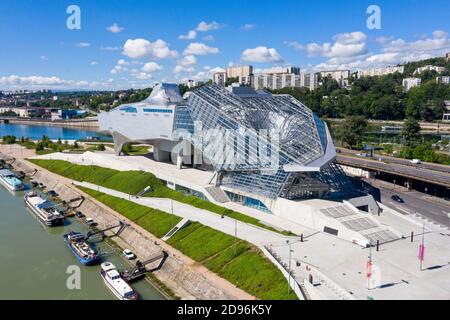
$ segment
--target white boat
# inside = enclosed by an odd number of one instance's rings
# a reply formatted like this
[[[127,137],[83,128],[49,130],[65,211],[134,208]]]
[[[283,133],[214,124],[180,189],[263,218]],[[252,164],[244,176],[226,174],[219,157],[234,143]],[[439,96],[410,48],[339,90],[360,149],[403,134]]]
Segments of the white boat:
[[[112,263],[108,262],[101,263],[101,275],[106,285],[118,299],[123,300],[136,300],[138,297],[137,293],[134,290],[122,277],[116,268]]]
[[[0,182],[7,188],[12,191],[19,191],[24,189],[24,185],[20,179],[11,171],[7,169],[1,169],[0,172]]]
[[[63,214],[58,211],[54,206],[54,204],[45,199],[40,196],[35,192],[30,192],[25,195],[24,199],[27,205],[31,210],[42,222],[48,226],[54,226],[63,224],[64,218]]]

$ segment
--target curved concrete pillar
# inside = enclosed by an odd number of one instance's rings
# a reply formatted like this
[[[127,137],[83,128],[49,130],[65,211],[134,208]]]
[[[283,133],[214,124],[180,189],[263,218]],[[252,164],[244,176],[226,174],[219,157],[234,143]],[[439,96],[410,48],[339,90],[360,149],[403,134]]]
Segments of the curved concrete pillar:
[[[121,155],[122,149],[124,144],[128,142],[130,142],[130,140],[121,134],[114,131],[112,134],[113,139],[114,143],[114,150],[116,155],[119,156]]]

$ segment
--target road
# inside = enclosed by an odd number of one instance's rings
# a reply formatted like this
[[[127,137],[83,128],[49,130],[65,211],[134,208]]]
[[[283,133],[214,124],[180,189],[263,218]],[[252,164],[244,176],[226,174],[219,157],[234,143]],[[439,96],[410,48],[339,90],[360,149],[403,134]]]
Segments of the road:
[[[414,166],[395,163],[387,163],[382,161],[378,161],[378,159],[366,158],[359,158],[354,156],[342,154],[337,154],[337,161],[339,164],[351,166],[366,169],[394,174],[409,178],[423,181],[436,184],[450,188],[450,173],[442,171],[432,170],[426,168],[422,166]]]
[[[402,213],[409,214],[417,213],[442,225],[444,225],[450,228],[450,205],[436,201],[429,200],[425,194],[415,191],[403,191],[406,189],[397,187],[394,191],[393,188],[393,184],[391,188],[384,184],[382,185],[376,182],[375,183],[371,180],[366,180],[366,182],[370,183],[380,190],[381,203]],[[391,196],[395,194],[398,195],[404,200],[404,203],[399,203],[392,200]]]
[[[450,173],[450,166],[438,164],[423,162],[419,165],[411,163],[409,159],[404,159],[374,154],[373,159],[379,160],[380,159],[386,163],[391,163],[403,165],[421,169],[425,169],[430,170],[447,173]],[[352,150],[344,149],[338,149],[341,151],[339,155],[345,156],[347,155],[352,156],[356,156],[357,153],[361,152]],[[371,158],[366,158],[369,159]]]

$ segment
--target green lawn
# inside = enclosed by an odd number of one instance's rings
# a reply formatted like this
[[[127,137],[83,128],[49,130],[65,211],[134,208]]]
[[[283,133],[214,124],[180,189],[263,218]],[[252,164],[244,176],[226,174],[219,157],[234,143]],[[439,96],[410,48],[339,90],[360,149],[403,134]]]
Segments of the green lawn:
[[[132,151],[126,152],[127,155],[145,155],[149,153],[149,147],[147,146],[132,146]]]
[[[108,195],[94,190],[82,187],[79,187],[80,189],[129,219],[138,224],[159,238],[163,237],[167,232],[171,230],[173,226],[177,224],[181,219],[180,217],[171,215],[156,209],[151,208],[139,205],[135,203]]]
[[[241,240],[235,241],[234,237],[203,225],[197,222],[193,222],[173,235],[167,242],[186,255],[197,261],[245,291],[261,299],[284,300],[297,298],[294,293],[287,294],[287,282],[279,270],[263,255],[261,251],[246,241]],[[160,238],[166,234],[182,218],[157,210],[143,206],[90,189],[78,187],[83,191],[136,223],[151,233]]]
[[[84,181],[103,186],[104,187],[135,195],[148,186],[152,186],[152,192],[143,195],[147,197],[169,198],[179,202],[185,203],[201,209],[207,210],[217,214],[231,217],[243,222],[255,225],[269,230],[287,235],[293,235],[293,233],[286,231],[281,232],[262,223],[257,219],[215,204],[209,201],[198,198],[194,196],[185,195],[182,193],[169,188],[153,174],[147,172],[137,171],[121,171],[95,166],[85,166],[73,164],[69,162],[57,160],[28,159],[32,162],[50,171],[77,181]]]

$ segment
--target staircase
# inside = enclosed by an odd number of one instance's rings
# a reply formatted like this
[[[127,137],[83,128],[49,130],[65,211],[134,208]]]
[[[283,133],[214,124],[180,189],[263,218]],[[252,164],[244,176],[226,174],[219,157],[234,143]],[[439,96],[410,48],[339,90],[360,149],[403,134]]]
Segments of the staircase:
[[[214,200],[219,203],[225,203],[230,201],[230,200],[227,194],[221,188],[217,187],[206,187],[205,189]]]
[[[383,226],[374,219],[370,217],[368,213],[364,213],[344,204],[337,206],[319,210],[325,215],[335,219],[346,228],[359,233],[368,240],[375,244],[378,240],[380,244],[390,242],[401,238],[387,227]]]
[[[170,230],[169,231],[165,236],[161,238],[163,241],[167,241],[169,239],[178,231],[184,227],[191,222],[190,221],[188,218],[183,218],[175,227]]]
[[[152,191],[152,190],[151,186],[148,186],[145,188],[136,195],[136,197],[140,197],[145,194]]]

